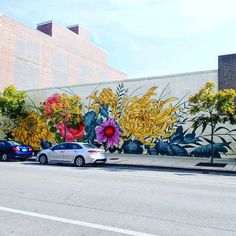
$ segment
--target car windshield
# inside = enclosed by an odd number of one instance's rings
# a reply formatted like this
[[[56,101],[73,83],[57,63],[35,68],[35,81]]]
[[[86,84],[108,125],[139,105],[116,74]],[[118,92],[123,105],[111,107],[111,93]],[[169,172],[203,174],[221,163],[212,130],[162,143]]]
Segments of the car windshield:
[[[21,146],[21,144],[17,142],[13,141],[8,141],[8,143],[12,146]]]
[[[91,148],[96,149],[99,148],[94,145],[89,143],[85,143],[87,144],[82,144],[87,148]]]

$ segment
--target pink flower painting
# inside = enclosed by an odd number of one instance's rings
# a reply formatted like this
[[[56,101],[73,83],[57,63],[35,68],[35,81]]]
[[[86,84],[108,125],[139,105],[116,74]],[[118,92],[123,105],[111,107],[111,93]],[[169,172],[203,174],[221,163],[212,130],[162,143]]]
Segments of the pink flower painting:
[[[44,111],[45,115],[50,117],[51,115],[52,109],[51,109],[53,104],[57,102],[58,102],[60,95],[61,94],[56,93],[54,94],[46,100],[45,105]]]
[[[66,139],[64,140],[67,141],[74,141],[77,139],[83,138],[82,137],[84,133],[84,126],[82,123],[79,128],[80,129],[76,129],[65,127],[65,125],[61,123],[59,124],[56,125],[56,126],[59,131],[61,136]]]

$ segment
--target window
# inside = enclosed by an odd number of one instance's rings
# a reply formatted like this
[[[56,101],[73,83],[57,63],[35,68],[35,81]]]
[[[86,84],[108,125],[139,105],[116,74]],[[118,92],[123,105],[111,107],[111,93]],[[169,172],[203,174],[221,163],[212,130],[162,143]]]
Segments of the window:
[[[9,144],[12,146],[21,146],[21,144],[17,142],[13,141],[8,141],[8,145]]]
[[[85,143],[87,144],[83,144],[86,148],[90,148],[97,149],[99,148],[94,145],[89,143]]]
[[[66,144],[60,144],[52,148],[53,151],[57,150],[61,150],[66,149]]]
[[[79,144],[73,143],[68,143],[66,148],[69,149],[82,149],[82,148]]]
[[[0,148],[2,148],[6,147],[6,146],[5,142],[2,142],[1,140],[0,144]]]

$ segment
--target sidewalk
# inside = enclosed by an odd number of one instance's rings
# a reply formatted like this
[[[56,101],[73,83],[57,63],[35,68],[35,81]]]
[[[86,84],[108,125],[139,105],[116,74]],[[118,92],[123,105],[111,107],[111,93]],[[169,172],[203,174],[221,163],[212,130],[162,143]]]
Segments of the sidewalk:
[[[166,169],[179,170],[186,170],[206,172],[215,172],[232,174],[236,174],[236,156],[228,158],[215,158],[214,163],[226,164],[225,167],[219,167],[199,166],[195,166],[201,162],[205,163],[209,163],[209,158],[186,157],[166,156],[143,155],[125,154],[117,154],[107,153],[108,161],[107,159],[107,164],[111,166],[132,167],[138,167]]]

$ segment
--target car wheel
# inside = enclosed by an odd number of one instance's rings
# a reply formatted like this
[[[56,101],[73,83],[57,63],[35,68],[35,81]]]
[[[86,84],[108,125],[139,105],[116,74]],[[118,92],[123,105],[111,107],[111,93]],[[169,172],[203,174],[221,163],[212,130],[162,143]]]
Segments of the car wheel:
[[[0,160],[1,159],[3,161],[8,161],[8,155],[6,153],[2,153],[1,156]]]
[[[42,154],[41,156],[40,154],[39,160],[40,164],[42,164],[43,165],[48,163],[48,159],[46,155]]]
[[[77,157],[75,160],[75,164],[77,167],[81,167],[84,166],[85,162],[83,157],[81,156]]]

